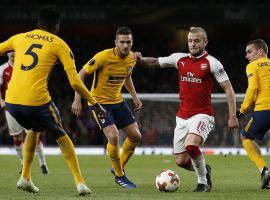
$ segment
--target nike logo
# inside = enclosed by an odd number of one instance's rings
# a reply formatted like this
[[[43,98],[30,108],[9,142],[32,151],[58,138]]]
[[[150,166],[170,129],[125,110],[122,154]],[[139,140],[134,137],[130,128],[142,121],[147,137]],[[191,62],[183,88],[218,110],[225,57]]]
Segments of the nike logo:
[[[4,73],[8,76],[10,76],[10,72],[6,72]]]

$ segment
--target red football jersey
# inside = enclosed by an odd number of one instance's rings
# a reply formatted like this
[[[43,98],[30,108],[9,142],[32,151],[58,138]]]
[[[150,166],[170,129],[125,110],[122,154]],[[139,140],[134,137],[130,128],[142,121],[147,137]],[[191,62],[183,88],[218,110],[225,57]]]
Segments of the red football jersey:
[[[1,85],[3,89],[2,93],[3,97],[5,97],[5,93],[8,87],[8,84],[11,78],[12,74],[13,67],[7,62],[5,63],[4,64],[0,66],[0,85]]]
[[[179,104],[179,108],[177,114],[178,117],[185,119],[189,118],[197,114],[206,114],[212,116],[214,115],[214,111],[213,107],[211,103],[211,95],[216,81],[223,82],[229,79],[224,69],[222,64],[216,59],[205,52],[204,54],[198,57],[194,57],[189,54],[185,53],[177,53],[173,54],[168,57],[159,57],[159,63],[161,67],[174,67],[178,69],[179,79],[179,96],[181,103]]]

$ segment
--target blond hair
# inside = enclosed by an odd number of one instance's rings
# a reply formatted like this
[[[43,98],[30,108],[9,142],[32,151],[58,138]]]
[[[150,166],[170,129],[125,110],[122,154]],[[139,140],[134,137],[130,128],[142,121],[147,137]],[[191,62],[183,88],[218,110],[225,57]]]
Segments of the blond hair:
[[[189,33],[196,33],[201,32],[204,38],[207,39],[207,34],[205,30],[206,29],[204,29],[201,27],[190,27]]]

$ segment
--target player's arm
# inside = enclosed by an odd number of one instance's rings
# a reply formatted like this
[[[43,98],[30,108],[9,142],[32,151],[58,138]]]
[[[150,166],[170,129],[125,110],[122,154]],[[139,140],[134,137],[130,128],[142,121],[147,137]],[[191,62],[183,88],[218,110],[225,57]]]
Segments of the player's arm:
[[[127,77],[125,81],[124,85],[127,90],[131,95],[133,99],[133,101],[135,105],[134,111],[137,111],[141,109],[142,105],[142,103],[138,97],[135,89],[131,75]]]
[[[4,99],[2,95],[3,81],[4,83],[3,76],[3,67],[1,67],[0,70],[0,105],[3,110],[5,107],[5,103]]]
[[[7,40],[1,43],[0,44],[0,56],[6,55],[8,52],[13,51],[14,51],[14,49],[13,45],[15,42],[17,35],[15,35],[11,37]]]
[[[236,117],[236,104],[235,93],[232,86],[230,81],[228,80],[225,81],[220,83],[220,84],[223,89],[225,93],[227,98],[227,102],[229,113],[229,117],[228,124],[229,128],[237,128],[239,127],[239,123],[237,118]]]
[[[248,65],[246,71],[248,79],[248,86],[244,100],[242,104],[241,103],[240,113],[245,114],[246,112],[250,107],[254,101],[258,89],[257,74],[256,70],[250,65]]]
[[[66,73],[67,75],[72,88],[82,97],[89,102],[89,104],[94,106],[98,115],[100,118],[104,118],[106,113],[106,112],[102,107],[92,96],[82,81],[79,77],[77,72],[75,68],[67,70],[66,69]]]
[[[71,86],[80,96],[89,102],[89,104],[95,106],[96,110],[97,113],[100,118],[104,118],[106,112],[100,105],[92,96],[84,84],[79,77],[77,71],[76,72],[75,60],[72,52],[68,46],[64,41],[61,41],[59,45],[57,47],[56,45],[58,56],[59,58],[64,67],[64,69],[66,73]]]
[[[165,68],[178,68],[177,65],[178,60],[182,57],[186,56],[188,54],[180,53],[174,53],[167,57],[161,57],[157,58],[151,57],[142,57],[138,56],[137,59],[137,63],[142,64],[140,65],[145,66],[151,68],[160,68],[158,67]]]
[[[2,92],[2,84],[0,84],[0,105],[3,110],[6,106],[5,105],[5,100],[3,99]]]
[[[75,95],[74,100],[72,104],[72,112],[78,117],[80,114],[82,108],[81,97],[79,93],[75,91]],[[79,77],[82,81],[83,83],[85,79],[88,75],[84,69],[81,69],[78,75]]]
[[[161,67],[159,63],[158,58],[150,57],[138,57],[137,59],[137,63],[138,63],[143,66],[151,68],[157,68]]]

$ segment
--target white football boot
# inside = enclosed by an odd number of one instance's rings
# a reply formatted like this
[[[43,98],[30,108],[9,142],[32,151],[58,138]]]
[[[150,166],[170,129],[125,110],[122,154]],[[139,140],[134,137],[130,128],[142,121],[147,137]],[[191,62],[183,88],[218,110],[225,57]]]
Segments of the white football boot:
[[[36,187],[33,183],[31,179],[28,181],[23,177],[21,176],[16,185],[16,187],[22,190],[32,193],[37,193],[39,192],[39,188]]]
[[[85,185],[87,184],[82,183],[78,183],[77,186],[77,190],[80,196],[83,196],[87,195],[91,193],[91,190]]]

